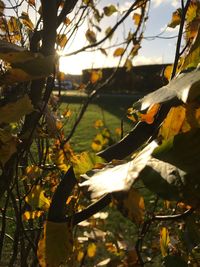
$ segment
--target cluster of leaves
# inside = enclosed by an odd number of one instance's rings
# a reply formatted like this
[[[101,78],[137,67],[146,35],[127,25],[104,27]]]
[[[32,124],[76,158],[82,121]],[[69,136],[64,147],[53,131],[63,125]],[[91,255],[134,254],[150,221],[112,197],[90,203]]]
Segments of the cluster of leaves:
[[[0,34],[1,84],[2,90],[0,104],[0,183],[1,213],[0,256],[3,262],[7,242],[13,247],[8,266],[18,265],[19,253],[21,266],[33,265],[57,267],[63,264],[70,266],[89,266],[99,261],[98,266],[143,266],[147,263],[169,266],[194,266],[199,260],[199,223],[199,200],[200,108],[199,103],[200,71],[198,67],[200,55],[200,32],[199,27],[200,5],[198,0],[188,1],[173,14],[169,27],[180,25],[179,38],[185,37],[186,46],[182,52],[177,44],[177,55],[174,65],[166,68],[165,75],[169,81],[167,85],[141,99],[128,110],[128,116],[136,125],[130,133],[114,146],[111,134],[101,121],[96,121],[94,126],[100,130],[90,145],[97,154],[91,152],[75,153],[69,142],[89,103],[95,95],[105,84],[101,84],[102,71],[91,70],[90,84],[94,88],[76,119],[68,138],[64,133],[64,127],[70,119],[70,110],[59,113],[59,104],[55,97],[51,96],[55,76],[59,77],[60,73],[55,73],[57,68],[57,58],[54,48],[63,49],[82,24],[84,18],[88,18],[89,27],[86,32],[86,39],[90,44],[73,53],[95,48],[107,56],[107,49],[103,47],[103,43],[111,38],[118,27],[131,14],[135,27],[134,32],[129,32],[123,47],[119,45],[113,52],[113,56],[123,60],[128,70],[132,65],[132,60],[140,48],[145,23],[147,19],[149,1],[135,0],[130,8],[121,14],[118,6],[111,5],[105,6],[101,12],[94,1],[83,0],[77,10],[75,23],[67,17],[78,1],[41,1],[41,8],[36,1],[31,1],[16,2],[16,6],[8,7],[6,2],[0,1]],[[109,209],[117,209],[132,223],[124,222],[125,228],[131,226],[134,233],[129,240],[121,232],[120,214],[108,232],[107,219]],[[100,24],[103,19],[117,14],[121,17],[115,25],[106,29],[104,37],[98,41],[98,36],[101,32]],[[35,26],[31,17],[33,11],[40,15]],[[6,16],[5,8],[11,8],[14,14]],[[105,213],[99,211],[110,204]],[[132,160],[123,160],[132,154]],[[90,205],[90,197],[95,198],[94,202]],[[19,10],[21,6],[25,9],[19,15]],[[147,189],[152,192],[147,197]]]

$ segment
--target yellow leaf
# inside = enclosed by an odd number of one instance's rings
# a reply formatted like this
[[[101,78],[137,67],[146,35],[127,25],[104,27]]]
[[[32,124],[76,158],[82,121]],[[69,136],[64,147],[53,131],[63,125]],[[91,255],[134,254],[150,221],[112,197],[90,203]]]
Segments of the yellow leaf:
[[[133,15],[133,19],[136,26],[138,26],[141,20],[141,14],[135,13]]]
[[[96,36],[94,32],[88,29],[86,32],[85,37],[86,35],[86,39],[90,42],[89,43],[93,44],[96,43]]]
[[[144,114],[140,113],[140,119],[141,121],[145,121],[146,123],[151,124],[154,122],[154,118],[155,116],[158,112],[160,108],[160,104],[154,104],[153,106],[149,108],[146,114]]]
[[[98,81],[102,78],[102,71],[100,70],[97,71],[93,70],[90,75],[90,80],[92,84],[96,83]]]
[[[173,67],[173,65],[168,65],[164,70],[164,77],[169,81],[171,78]]]
[[[37,254],[40,266],[43,267],[57,267],[64,263],[64,265],[71,255],[73,247],[73,243],[71,227],[66,223],[58,223],[47,221],[44,225],[44,233],[43,237],[44,238],[39,241]]]
[[[79,262],[81,262],[84,256],[84,252],[82,251],[78,251],[77,260]]]
[[[111,6],[107,6],[103,8],[104,12],[104,13],[106,16],[110,16],[114,13],[118,11],[117,10],[115,6],[113,5],[109,5]]]
[[[132,188],[131,188],[129,192],[127,194],[123,199],[121,203],[121,201],[118,202],[117,200],[118,205],[117,203],[119,209],[125,217],[127,217],[131,220],[137,224],[138,224],[142,223],[144,219],[144,215],[145,207],[144,200],[143,198],[136,189]]]
[[[18,139],[10,133],[9,132],[5,130],[0,128],[0,162],[4,167],[4,165],[9,159],[17,150],[16,146],[17,146]]]
[[[186,18],[186,22],[189,23],[191,22],[196,18],[197,14],[197,9],[198,7],[196,2],[192,1],[192,3],[191,1],[187,11]]]
[[[168,229],[165,227],[163,227],[160,232],[160,246],[161,252],[163,257],[166,257],[168,254],[168,246],[170,241]]]
[[[159,134],[160,135],[166,140],[174,136],[179,133],[183,124],[185,117],[186,113],[186,109],[182,106],[177,106],[179,107],[172,107],[169,112],[160,129]]]
[[[81,176],[79,175],[83,174],[92,169],[96,166],[96,164],[100,163],[104,163],[105,162],[102,158],[98,156],[94,153],[88,152],[82,152],[82,153],[75,155],[71,158],[71,161],[73,165],[74,171],[76,175],[77,176]]]
[[[17,121],[23,116],[30,113],[34,110],[29,97],[27,96],[29,95],[26,95],[21,98],[20,97],[17,101],[9,103],[1,107],[0,108],[0,115],[1,113],[0,120],[0,124],[3,123],[8,123]]]
[[[125,49],[123,48],[118,48],[114,51],[113,56],[116,57],[122,56],[125,51]]]
[[[92,258],[93,257],[95,256],[96,252],[97,249],[95,244],[93,243],[91,243],[88,245],[87,252],[88,257]]]
[[[99,119],[100,120],[96,120],[94,124],[94,127],[97,129],[103,127],[104,125],[103,121]]]
[[[124,65],[126,67],[126,71],[130,71],[132,68],[133,67],[132,62],[130,59],[127,59]]]
[[[141,48],[140,44],[135,44],[131,50],[130,54],[131,58],[135,57],[138,53],[139,49]]]
[[[10,33],[16,32],[20,30],[19,27],[19,22],[16,17],[11,16],[7,24],[8,25],[8,29]]]
[[[34,28],[34,26],[32,22],[29,17],[28,13],[24,12],[23,11],[20,17],[20,20],[21,18],[23,23],[29,30],[33,30]]]
[[[32,219],[33,220],[40,217],[44,214],[44,212],[39,210],[35,210],[37,211],[31,211],[33,212],[27,211],[26,210],[23,214],[22,219],[25,221],[31,220]]]
[[[178,25],[180,24],[181,20],[181,11],[182,10],[178,9],[174,12],[173,12],[171,21],[168,25],[168,27],[173,28],[174,28]]]
[[[35,185],[37,186],[34,186],[29,194],[25,197],[25,201],[32,207],[32,209],[40,208],[44,210],[46,210],[48,209],[50,205],[50,201],[49,200],[44,194],[45,193],[44,191],[40,185]]]

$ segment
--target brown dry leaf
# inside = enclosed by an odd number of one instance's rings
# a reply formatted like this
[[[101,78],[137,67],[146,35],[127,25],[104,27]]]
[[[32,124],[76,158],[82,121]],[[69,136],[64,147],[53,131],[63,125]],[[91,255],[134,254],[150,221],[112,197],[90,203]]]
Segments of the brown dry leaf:
[[[28,4],[34,7],[35,7],[35,0],[28,0]]]
[[[17,147],[18,140],[17,138],[7,131],[3,129],[0,128],[0,163],[4,166],[5,164],[9,159],[17,150],[16,145]]]
[[[62,48],[64,48],[66,46],[68,39],[67,41],[67,36],[64,34],[58,34],[57,37],[56,41],[58,45]]]
[[[185,119],[186,114],[186,110],[183,106],[179,106],[177,107],[172,107],[169,112],[160,129],[159,134],[160,135],[166,140],[174,136],[179,133],[182,127],[183,123]]]
[[[57,267],[64,263],[65,265],[66,261],[70,258],[72,252],[73,246],[72,231],[70,226],[66,223],[58,223],[47,221],[44,225],[44,231],[43,238],[39,241],[37,253],[38,258],[40,266],[43,267]]]
[[[113,56],[116,57],[122,56],[125,51],[125,49],[123,48],[118,48],[114,51]]]
[[[96,34],[91,30],[89,29],[87,30],[85,35],[87,40],[88,40],[90,44],[92,44],[96,43],[97,39],[96,41]]]
[[[135,13],[133,15],[133,19],[136,26],[138,26],[141,20],[141,14]]]
[[[0,1],[0,15],[2,15],[4,11],[5,5],[3,1],[1,0]]]
[[[167,27],[174,28],[178,25],[180,24],[181,20],[181,12],[179,8],[178,11],[177,9],[174,13],[173,11],[171,22],[167,25],[169,26]]]
[[[17,101],[9,103],[1,107],[0,108],[0,115],[1,113],[0,120],[0,124],[2,123],[6,123],[15,122],[25,115],[30,113],[34,110],[29,97],[28,96],[28,95],[23,96],[23,97],[18,99]]]

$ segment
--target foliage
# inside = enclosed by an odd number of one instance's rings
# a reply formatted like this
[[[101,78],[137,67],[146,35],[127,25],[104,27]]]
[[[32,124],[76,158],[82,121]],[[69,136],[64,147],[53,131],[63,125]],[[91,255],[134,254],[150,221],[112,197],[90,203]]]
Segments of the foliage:
[[[167,67],[163,74],[169,81],[167,85],[145,96],[128,109],[127,114],[133,124],[134,128],[116,144],[107,124],[100,120],[96,120],[94,127],[99,131],[90,144],[93,151],[75,152],[71,140],[88,106],[101,89],[111,81],[116,71],[104,81],[102,70],[91,70],[89,83],[82,86],[87,90],[87,86],[92,89],[75,119],[71,121],[71,110],[62,111],[59,107],[59,100],[53,93],[55,78],[59,79],[63,76],[58,70],[58,56],[55,49],[63,50],[77,33],[82,30],[81,25],[85,22],[88,27],[85,33],[86,45],[70,54],[77,54],[84,51],[99,50],[106,57],[110,52],[119,62],[119,66],[125,66],[129,71],[132,67],[132,60],[137,54],[142,44],[144,28],[148,20],[149,0],[135,0],[127,10],[121,12],[120,5],[110,4],[102,8],[99,1],[55,0],[41,2],[32,0],[11,2],[0,0],[0,84],[1,88],[0,103],[0,179],[1,215],[0,252],[1,266],[119,266],[142,266],[149,264],[156,266],[198,266],[200,254],[199,209],[200,200],[199,193],[200,118],[199,114],[200,78],[199,62],[200,54],[200,4],[198,0],[181,1],[181,7],[174,12],[168,26],[174,28],[180,25],[174,64]],[[124,35],[124,41],[116,44],[114,39],[115,33],[130,15],[133,21],[132,30]],[[103,20],[117,15],[117,22],[103,30]],[[119,215],[108,228],[109,218],[117,208],[126,219]],[[118,132],[123,136],[123,126]],[[66,134],[65,127],[72,127]],[[110,47],[105,46],[107,41],[111,42]],[[131,232],[130,238],[124,237]],[[181,52],[181,44],[185,46]],[[67,16],[72,12],[72,18]]]

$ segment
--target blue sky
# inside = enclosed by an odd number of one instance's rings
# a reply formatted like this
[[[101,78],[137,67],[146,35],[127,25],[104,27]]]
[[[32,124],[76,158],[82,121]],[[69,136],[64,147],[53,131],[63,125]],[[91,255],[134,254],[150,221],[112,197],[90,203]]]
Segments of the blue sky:
[[[178,32],[178,27],[174,29],[166,28],[171,19],[172,14],[180,5],[180,0],[151,0],[151,6],[149,16],[147,23],[146,30],[144,36],[147,37],[153,36],[158,34],[165,29],[166,29],[163,35],[161,36],[167,37],[172,36],[176,36]],[[157,38],[153,40],[143,40],[142,47],[139,52],[138,56],[133,60],[133,65],[149,64],[158,63],[168,63],[173,62],[176,43],[176,38],[172,39],[161,39]],[[61,70],[69,73],[76,74],[81,72],[81,69],[95,67],[102,67],[113,66],[117,64],[117,59],[112,57],[113,51],[112,49],[107,59],[101,52],[94,53],[90,55],[90,53],[82,53],[72,57],[68,57],[61,59]],[[66,53],[71,52],[79,48],[83,45],[87,43],[84,36],[88,26],[84,24],[79,34],[77,34],[77,39],[74,40],[73,44],[68,46],[65,51]],[[124,29],[128,32],[129,29],[134,27],[134,23],[130,15],[125,25],[118,30],[117,34],[114,35],[114,41],[118,42],[123,34]],[[120,10],[123,10],[127,8],[132,4],[131,0],[124,1],[120,1],[112,0],[109,4],[115,4],[119,2]],[[102,22],[104,27],[106,28],[114,23],[116,19],[114,15],[110,18],[105,18]],[[100,3],[102,8],[108,4],[108,1],[104,0]],[[110,44],[107,42],[105,46]],[[99,34],[98,39],[101,37]]]

